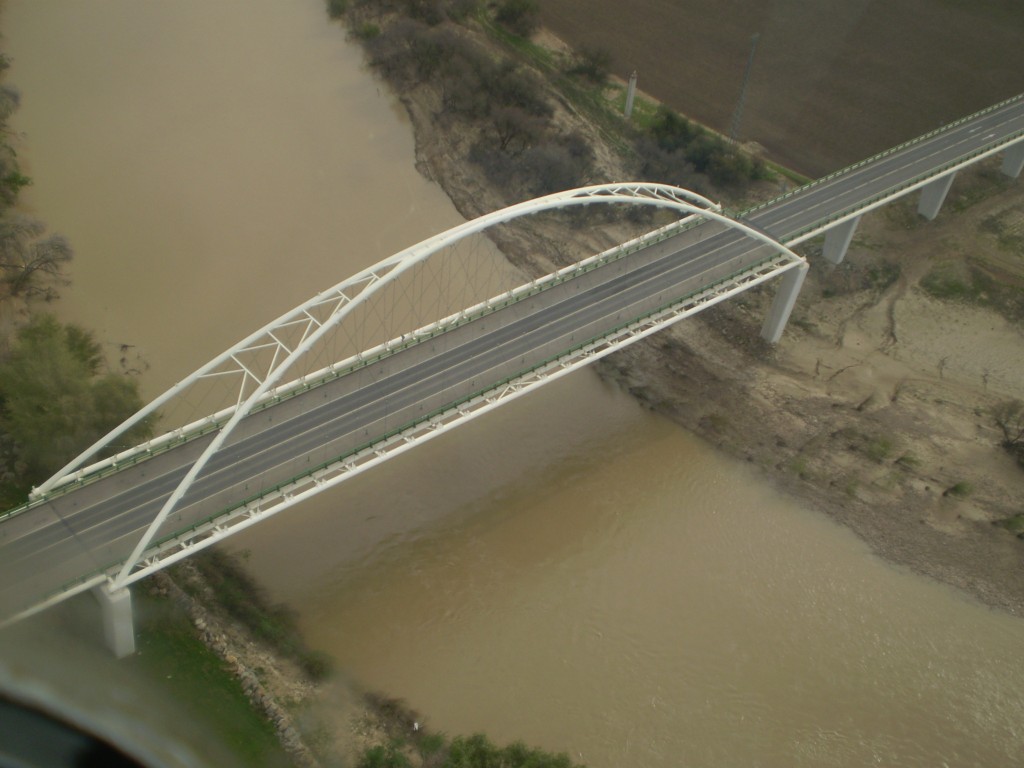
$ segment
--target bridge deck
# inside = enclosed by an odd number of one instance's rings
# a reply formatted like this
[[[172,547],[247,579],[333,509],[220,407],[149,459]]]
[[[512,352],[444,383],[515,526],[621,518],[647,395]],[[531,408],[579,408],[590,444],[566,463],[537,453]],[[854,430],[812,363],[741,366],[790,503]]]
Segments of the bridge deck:
[[[248,416],[227,445],[214,457],[154,541],[163,541],[308,470],[357,451],[399,428],[410,425],[541,364],[590,339],[597,338],[725,278],[753,268],[771,255],[765,248],[718,224],[707,223],[469,322]],[[52,594],[103,579],[103,574],[123,562],[162,504],[212,437],[208,434],[98,480],[56,495],[36,507],[0,522],[0,620],[28,608]],[[1018,98],[936,133],[810,185],[744,214],[749,222],[785,243],[799,242],[860,211],[867,210],[1024,137],[1024,100]]]

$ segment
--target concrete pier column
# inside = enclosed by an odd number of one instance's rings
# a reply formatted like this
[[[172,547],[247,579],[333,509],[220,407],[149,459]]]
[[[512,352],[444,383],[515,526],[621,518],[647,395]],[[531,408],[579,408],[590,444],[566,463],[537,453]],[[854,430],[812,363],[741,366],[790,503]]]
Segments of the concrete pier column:
[[[934,180],[922,188],[921,197],[918,208],[918,213],[929,220],[933,220],[938,214],[955,176],[956,171]]]
[[[841,263],[850,244],[861,217],[857,216],[826,231],[823,249],[823,255],[825,259],[834,264]]]
[[[108,647],[118,659],[135,653],[135,642],[131,596],[129,589],[125,587],[112,592],[107,584],[92,590],[101,607],[105,640]]]
[[[1008,148],[1004,154],[1003,161],[1001,168],[1002,173],[1012,178],[1017,178],[1024,167],[1024,140]]]
[[[775,344],[780,340],[804,281],[808,270],[808,265],[805,261],[797,268],[791,269],[783,274],[774,299],[762,328],[761,336],[771,344]]]

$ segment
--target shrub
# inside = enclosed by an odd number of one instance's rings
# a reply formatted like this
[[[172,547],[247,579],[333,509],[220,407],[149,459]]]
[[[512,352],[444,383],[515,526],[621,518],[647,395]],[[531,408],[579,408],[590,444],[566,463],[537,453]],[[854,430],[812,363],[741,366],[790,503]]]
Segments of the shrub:
[[[494,110],[491,115],[490,123],[498,143],[498,149],[513,156],[520,154],[540,139],[544,132],[546,124],[541,118],[531,115],[516,107],[503,106]]]
[[[672,151],[664,149],[650,136],[642,136],[637,139],[634,148],[637,159],[637,170],[640,177],[647,181],[670,184],[701,192],[707,186],[706,177],[698,173],[683,151]]]
[[[367,48],[371,65],[400,90],[406,89],[433,76],[446,60],[447,54],[443,40],[426,24],[421,21],[403,17],[390,24],[379,35],[367,39]]]
[[[40,314],[17,332],[17,344],[0,367],[0,430],[8,443],[14,466],[9,469],[25,483],[32,484],[44,479],[142,407],[136,381],[123,375],[104,372],[101,348],[89,333],[74,326],[65,326],[50,315]],[[148,437],[151,424],[148,420],[125,433],[123,441],[129,445]]]
[[[452,20],[460,23],[464,21],[478,10],[480,4],[478,0],[452,0],[447,10],[448,15]]]
[[[592,166],[593,154],[588,144],[580,137],[574,134],[563,138],[558,141],[529,148],[519,156],[520,173],[529,191],[536,196],[539,196],[584,185]]]
[[[700,128],[694,125],[674,111],[663,105],[659,107],[649,131],[656,141],[659,147],[668,152],[686,149],[702,132]]]
[[[406,0],[405,5],[406,14],[411,18],[419,20],[430,26],[434,26],[440,23],[444,20],[445,16],[441,0]]]
[[[584,185],[591,168],[593,156],[589,147],[576,136],[570,136],[529,147],[515,155],[502,151],[491,143],[483,140],[477,142],[470,151],[470,160],[481,167],[492,182],[513,190],[513,194],[525,194],[536,196]]]
[[[865,450],[867,456],[874,461],[881,462],[889,456],[892,450],[893,445],[891,439],[883,436],[875,439],[868,443]]]
[[[487,87],[494,103],[506,106],[516,107],[530,114],[545,117],[551,117],[553,110],[541,94],[543,89],[535,76],[507,61],[497,66],[488,81]]]
[[[954,496],[963,498],[969,495],[973,492],[973,486],[968,482],[964,481],[960,481],[948,488],[943,492],[943,496]]]
[[[575,65],[568,70],[569,74],[577,75],[597,85],[602,85],[606,83],[610,70],[612,58],[609,51],[599,48],[583,47],[580,53],[580,58]]]
[[[357,768],[410,768],[411,763],[406,755],[393,742],[383,746],[374,746],[365,751],[357,764]]]
[[[1014,400],[1005,401],[992,408],[993,419],[1000,428],[1003,434],[1004,440],[1003,444],[1008,447],[1024,443],[1024,401],[1015,398]]]
[[[497,21],[513,33],[521,37],[528,37],[539,27],[539,5],[537,0],[504,0],[498,6],[495,17]]]
[[[896,460],[896,464],[911,469],[919,467],[921,462],[914,454],[909,452],[902,455]]]
[[[1003,402],[992,408],[992,417],[1003,433],[1002,445],[1009,453],[1015,457],[1019,465],[1024,469],[1024,401],[1015,399]]]
[[[356,39],[367,41],[377,38],[381,33],[380,27],[374,23],[367,21],[362,23],[351,32]]]
[[[723,139],[690,122],[662,104],[657,111],[649,129],[650,135],[660,153],[656,152],[650,145],[650,140],[640,137],[635,144],[639,155],[652,161],[652,170],[656,172],[663,166],[690,164],[697,173],[703,174],[713,183],[721,186],[736,187],[751,180],[767,176],[767,169],[763,161],[758,158],[751,158]]]
[[[1024,538],[1024,513],[995,521],[993,524],[1003,528],[1013,533],[1019,538]]]
[[[66,283],[63,277],[63,267],[74,257],[68,240],[61,235],[47,234],[45,226],[42,222],[22,214],[6,212],[0,216],[0,273],[11,295],[40,296],[48,300],[57,296],[53,283]]]
[[[972,302],[978,299],[980,292],[963,264],[947,261],[934,266],[918,283],[924,291],[936,299]]]

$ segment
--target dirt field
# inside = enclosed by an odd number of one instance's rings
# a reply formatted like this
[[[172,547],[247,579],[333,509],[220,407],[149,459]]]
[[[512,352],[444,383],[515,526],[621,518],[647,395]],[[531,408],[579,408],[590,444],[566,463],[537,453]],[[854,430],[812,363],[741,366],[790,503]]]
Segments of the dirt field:
[[[761,143],[769,158],[816,178],[977,110],[1024,91],[1024,7],[1019,0],[849,0],[819,4],[804,0],[637,0],[627,3],[616,0],[545,0],[540,4],[543,23],[573,48],[596,47],[612,53],[614,73],[625,78],[636,68],[641,89],[690,117],[729,134],[755,32],[760,33],[740,124],[739,139]]]

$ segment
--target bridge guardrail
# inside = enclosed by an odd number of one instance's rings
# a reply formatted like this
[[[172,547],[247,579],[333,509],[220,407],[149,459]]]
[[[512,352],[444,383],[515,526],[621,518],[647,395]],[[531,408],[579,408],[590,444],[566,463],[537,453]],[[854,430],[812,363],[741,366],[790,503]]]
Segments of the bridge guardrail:
[[[745,217],[823,184],[837,177],[854,171],[866,165],[928,140],[950,129],[1003,108],[1008,105],[1024,98],[1024,94],[1019,94],[947,124],[876,154],[870,157],[852,164],[792,190],[772,199],[743,210],[739,215]]]
[[[299,482],[345,462],[345,460],[377,453],[381,445],[401,436],[409,430],[479,399],[489,393],[502,388],[534,372],[547,367],[603,340],[635,325],[639,322],[685,304],[700,296],[713,296],[722,285],[736,282],[741,276],[754,274],[779,261],[779,256],[775,254],[720,278],[707,285],[661,305],[653,310],[615,325],[605,333],[577,343],[564,352],[544,359],[529,368],[499,380],[485,389],[477,390],[417,418],[387,431],[371,441],[358,445],[346,454],[324,462],[241,500],[235,504],[154,541],[154,550],[178,540],[185,534],[196,533],[223,518],[248,507],[269,496],[286,495],[285,491]]]
[[[277,494],[287,496],[286,489],[307,478],[314,476],[350,459],[380,452],[383,444],[400,437],[409,430],[479,399],[541,369],[545,368],[631,327],[644,320],[694,301],[695,297],[712,297],[722,285],[737,282],[740,277],[754,274],[779,261],[778,253],[728,274],[700,288],[663,304],[651,311],[619,323],[604,333],[573,345],[566,352],[546,358],[531,367],[511,376],[505,377],[487,388],[466,395],[423,416],[387,431],[374,440],[361,444],[348,453],[317,465],[310,469],[243,499],[229,507],[154,541],[150,552],[157,551],[169,544],[180,542],[184,534],[204,532],[219,519],[238,516],[233,514],[248,507],[263,498]],[[43,596],[41,603],[79,587],[84,590],[98,583],[121,567],[121,562],[115,561],[66,582],[57,589]]]
[[[341,369],[330,366],[319,375],[315,374],[286,384],[253,408],[252,413],[260,411],[390,357],[399,352],[448,332],[633,254],[702,224],[705,220],[697,216],[690,216],[553,273],[494,297],[440,321],[424,333],[413,332],[408,339],[396,344],[386,342],[371,350],[369,355],[358,354],[353,363]],[[230,418],[230,409],[217,419],[196,421],[197,428],[173,431],[154,439],[148,447],[125,456],[100,462],[96,469],[84,468],[65,482],[56,486],[45,495],[13,509],[0,513],[0,521],[27,511],[56,497],[100,480],[134,465],[216,431]]]
[[[644,236],[514,289],[499,297],[493,297],[451,317],[425,334],[413,333],[408,340],[396,345],[385,342],[376,354],[358,357],[358,361],[339,371],[332,368],[326,374],[298,384],[289,383],[285,392],[276,391],[252,410],[259,411],[384,359],[412,346],[428,340],[613,262],[702,224],[706,221],[697,216],[687,218],[657,230],[654,237]],[[157,438],[160,443],[118,460],[114,460],[93,471],[80,470],[77,477],[54,488],[45,496],[0,514],[0,521],[15,516],[46,502],[56,496],[94,482],[161,453],[220,429],[229,415],[216,420],[200,422],[199,428],[176,434],[170,439]],[[855,206],[844,209],[786,236],[782,241],[788,243],[798,239],[804,234],[825,228],[829,224],[851,216],[889,198],[895,198],[925,181],[955,170],[981,155],[994,153],[1024,137],[1024,130],[1013,133],[994,147],[978,149],[901,184],[892,186]],[[1018,95],[967,116],[786,193],[781,196],[744,210],[736,215],[744,217],[932,137],[958,125],[1002,108],[1024,97]]]
[[[926,173],[919,174],[906,182],[892,186],[855,205],[830,215],[812,224],[780,238],[781,242],[790,243],[809,232],[823,229],[828,224],[844,219],[873,207],[885,201],[896,198],[930,181],[956,171],[969,164],[974,158],[999,151],[1004,147],[1024,139],[1024,130],[1019,130],[1000,142],[998,147],[979,149],[950,161]]]

